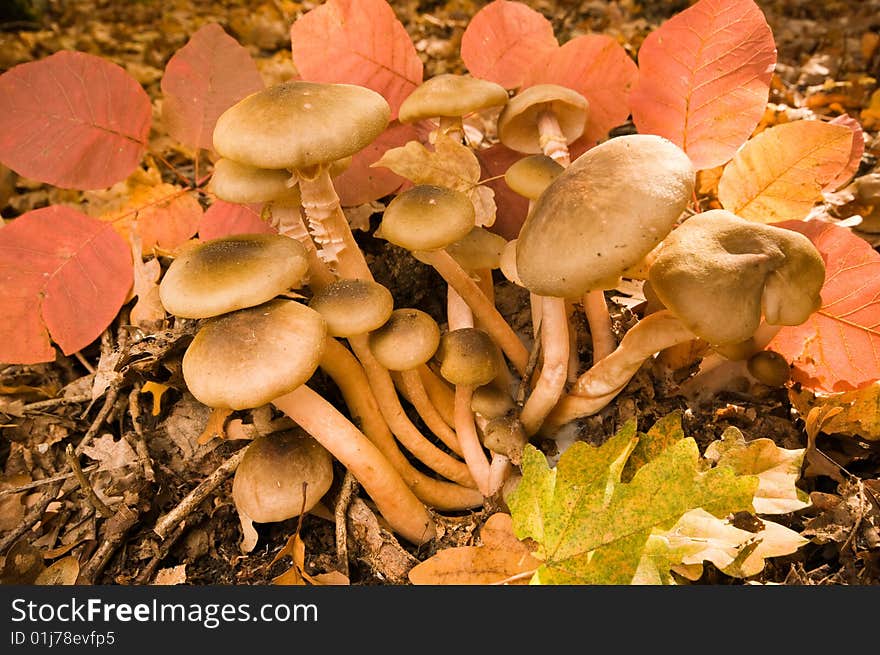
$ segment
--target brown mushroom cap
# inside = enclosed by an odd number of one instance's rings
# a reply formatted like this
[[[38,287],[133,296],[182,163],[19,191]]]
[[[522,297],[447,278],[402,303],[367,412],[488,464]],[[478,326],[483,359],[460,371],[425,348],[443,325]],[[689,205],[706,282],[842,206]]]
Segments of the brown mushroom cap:
[[[691,198],[694,186],[695,171],[687,155],[671,141],[655,135],[628,135],[611,139],[587,151],[562,172],[541,194],[523,225],[517,239],[516,266],[519,277],[529,290],[539,295],[569,298],[579,297],[588,291],[603,288],[644,257],[669,233]]]
[[[492,451],[507,456],[515,466],[521,463],[523,450],[529,439],[519,420],[511,416],[500,416],[489,421],[483,431],[483,445]]]
[[[440,363],[440,373],[443,378],[455,385],[477,387],[490,383],[499,372],[499,361],[497,355],[497,347],[487,332],[479,328],[467,327],[446,332],[442,337],[437,352],[437,358]]]
[[[570,88],[553,84],[540,84],[523,89],[509,101],[500,114],[498,121],[498,135],[501,142],[507,147],[519,152],[534,154],[543,153],[538,127],[538,118],[542,111],[551,110],[554,114],[567,144],[571,144],[583,134],[586,124],[590,105],[584,96]]]
[[[494,269],[499,268],[501,256],[507,243],[506,239],[482,227],[475,227],[461,239],[447,246],[446,250],[459,264],[463,269],[472,271],[482,269]],[[418,254],[414,253],[415,258],[418,259]]]
[[[258,523],[283,521],[309,511],[315,506],[329,489],[333,480],[333,459],[329,452],[311,436],[298,428],[257,437],[249,445],[235,473],[232,490],[233,499],[239,513]]]
[[[323,354],[327,335],[326,323],[319,313],[296,301],[274,300],[267,303],[207,320],[198,332],[183,357],[183,375],[190,393],[202,403],[210,407],[238,410],[262,406],[305,383],[315,372]]]
[[[296,240],[279,234],[250,234],[217,238],[195,245],[172,261],[159,286],[160,298],[165,309],[173,315],[188,318],[206,318],[266,302],[279,294],[299,285],[308,269],[307,250]]]
[[[393,309],[393,298],[389,290],[380,283],[365,279],[341,279],[333,282],[314,294],[309,303],[310,307],[322,315],[327,323],[329,334],[335,337],[349,337],[369,332],[383,325],[389,318]]]
[[[392,371],[400,371],[411,370],[430,360],[437,350],[440,342],[440,330],[435,320],[428,314],[420,310],[409,308],[401,308],[393,311],[385,324],[370,333],[368,340],[369,346],[375,358],[385,368]]]
[[[450,74],[440,74],[427,79],[415,89],[401,104],[398,118],[401,123],[412,123],[421,120],[439,117],[459,118],[474,112],[506,104],[509,98],[506,89],[496,83],[466,75]]]
[[[519,159],[508,168],[504,175],[504,180],[508,187],[516,193],[531,200],[536,200],[546,188],[565,168],[554,159],[544,154],[535,154]]]
[[[780,354],[774,351],[766,350],[762,350],[752,355],[747,362],[747,368],[750,374],[760,382],[771,387],[781,387],[790,379],[791,373],[791,367],[787,360]]]
[[[516,406],[509,393],[505,392],[497,386],[492,384],[486,384],[475,389],[472,395],[471,402],[471,409],[475,412],[489,419],[497,418],[506,414]]]
[[[474,228],[475,212],[472,202],[465,194],[449,188],[431,185],[416,185],[396,196],[388,205],[384,211],[383,218],[375,235],[408,250],[435,250],[443,248],[463,238]]]
[[[345,84],[327,84],[299,81],[292,81],[275,85],[249,95],[225,111],[218,119],[213,134],[214,149],[222,156],[254,167],[274,169],[301,169],[320,164],[326,164],[352,155],[370,144],[388,125],[391,108],[381,95],[364,87]]]
[[[215,162],[213,172],[208,187],[217,197],[228,202],[244,204],[283,200],[292,204],[300,204],[300,194],[298,186],[287,187],[291,176],[289,171],[282,169],[273,169],[257,168],[243,164],[230,159],[222,158]]]
[[[711,210],[693,216],[674,230],[665,241],[649,272],[649,279],[656,295],[689,329],[712,345],[742,342],[750,338],[760,323],[763,311],[764,319],[769,325],[797,325],[802,323],[821,305],[820,292],[824,282],[825,266],[821,256],[808,238],[794,231],[745,220],[726,210]]]

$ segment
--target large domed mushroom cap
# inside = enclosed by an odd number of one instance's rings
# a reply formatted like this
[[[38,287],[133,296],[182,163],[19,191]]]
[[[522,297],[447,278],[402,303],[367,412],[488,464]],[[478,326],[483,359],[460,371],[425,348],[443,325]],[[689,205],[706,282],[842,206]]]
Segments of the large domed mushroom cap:
[[[323,354],[327,335],[326,322],[319,313],[298,302],[282,300],[273,300],[265,304],[209,319],[198,332],[183,357],[183,375],[190,393],[202,403],[210,407],[238,410],[262,406],[304,384],[315,372]]]
[[[187,318],[205,318],[260,304],[300,284],[308,270],[307,250],[296,240],[279,234],[250,234],[224,237],[202,242],[175,258],[164,275],[159,287],[160,298],[165,310],[176,316]]]
[[[386,127],[390,118],[390,106],[381,95],[365,87],[346,84],[328,84],[299,81],[292,81],[275,85],[249,95],[225,111],[218,119],[213,134],[214,149],[222,156],[254,167],[274,169],[300,169],[345,158],[361,150],[372,142]]]
[[[659,300],[695,334],[714,346],[742,342],[752,337],[762,318],[770,325],[800,325],[818,308],[826,270],[822,257],[807,237],[794,231],[748,221],[726,210],[712,210],[693,216],[675,229],[664,242],[649,272],[649,281]]]
[[[471,201],[464,193],[449,188],[432,185],[416,185],[394,197],[384,211],[383,218],[375,235],[408,250],[435,250],[443,248],[465,237],[474,227],[475,210]]]
[[[579,297],[588,291],[601,288],[636,264],[667,236],[691,199],[695,180],[695,171],[687,155],[671,141],[655,135],[628,135],[611,139],[587,151],[556,177],[536,201],[518,236],[516,251],[516,268],[523,285],[538,295],[572,298]]]

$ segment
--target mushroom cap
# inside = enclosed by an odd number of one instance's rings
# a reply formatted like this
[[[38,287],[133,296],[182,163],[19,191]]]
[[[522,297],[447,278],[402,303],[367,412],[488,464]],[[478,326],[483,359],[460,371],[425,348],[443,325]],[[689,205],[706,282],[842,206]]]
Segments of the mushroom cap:
[[[333,460],[331,454],[315,439],[300,429],[295,429],[256,437],[249,445],[235,472],[232,490],[233,500],[238,511],[257,523],[277,522],[298,516],[312,509],[330,488],[333,480]]]
[[[349,337],[369,332],[383,325],[391,315],[393,308],[393,298],[391,292],[383,285],[375,281],[364,279],[341,279],[333,282],[314,294],[309,303],[311,308],[321,314],[327,323],[329,335],[336,337]]]
[[[497,355],[497,347],[487,332],[479,328],[467,327],[446,332],[442,337],[437,352],[441,376],[452,384],[466,386],[477,387],[490,383],[499,372],[499,361]]]
[[[538,127],[539,114],[547,109],[552,110],[568,145],[583,135],[589,112],[589,103],[584,96],[570,88],[554,84],[539,84],[525,89],[516,94],[505,106],[498,119],[498,139],[507,147],[519,152],[534,154],[543,153]]]
[[[499,262],[499,268],[507,280],[521,287],[525,287],[519,277],[516,265],[516,251],[518,239],[513,239],[508,241],[503,250]]]
[[[188,318],[206,318],[263,303],[300,284],[308,270],[307,252],[299,241],[279,234],[246,234],[218,238],[200,243],[176,257],[167,270],[159,286],[160,299],[165,309],[173,315]]]
[[[197,400],[210,407],[238,410],[262,406],[304,384],[315,372],[323,354],[327,336],[326,323],[321,315],[303,304],[280,299],[206,320],[183,356],[183,376],[189,390]]]
[[[300,205],[300,194],[298,186],[288,187],[291,176],[289,171],[282,169],[255,168],[227,158],[221,158],[215,162],[213,172],[208,187],[217,197],[228,202],[246,204],[282,200]]]
[[[509,394],[494,384],[487,384],[474,389],[471,399],[471,409],[475,412],[489,419],[497,418],[506,414],[515,407],[514,399]]]
[[[472,271],[483,269],[494,269],[499,268],[501,256],[507,242],[503,237],[482,227],[475,227],[461,239],[447,246],[446,250],[458,263],[465,270]],[[418,254],[413,255],[418,259]]]
[[[411,370],[430,360],[437,350],[440,342],[440,328],[432,317],[423,311],[411,308],[402,308],[393,311],[385,324],[370,333],[368,340],[370,349],[377,361],[388,370],[395,371]]]
[[[370,144],[386,127],[390,118],[390,106],[381,95],[364,87],[346,84],[329,84],[299,81],[290,81],[271,86],[246,97],[228,109],[218,118],[213,134],[214,149],[222,156],[254,167],[274,169],[301,169],[342,159],[354,154]]]
[[[791,373],[791,367],[787,360],[780,354],[774,351],[768,350],[763,350],[752,355],[747,361],[747,369],[751,375],[763,384],[772,387],[781,387],[790,379]]]
[[[421,83],[401,104],[398,118],[401,123],[412,123],[420,120],[438,117],[459,118],[477,111],[506,104],[509,98],[505,88],[493,82],[464,75],[446,73],[434,76]]]
[[[674,230],[665,241],[649,272],[649,281],[658,298],[692,331],[711,345],[743,342],[751,337],[761,322],[761,316],[769,325],[800,325],[821,305],[820,292],[824,282],[825,268],[822,257],[807,237],[791,230],[745,220],[726,210],[711,210],[691,217]]]
[[[518,160],[510,165],[504,175],[504,180],[508,187],[516,193],[531,200],[536,200],[547,187],[565,168],[554,159],[544,154],[533,154]]]
[[[397,195],[387,206],[375,235],[408,250],[435,250],[443,248],[465,237],[475,226],[475,211],[471,200],[463,193],[449,188],[431,185],[416,185]]]
[[[520,421],[512,416],[500,416],[489,421],[483,429],[483,445],[491,451],[507,456],[514,465],[520,465],[522,458],[523,450],[529,439]]]
[[[516,249],[516,269],[525,287],[539,295],[572,298],[580,297],[588,291],[603,288],[637,263],[667,236],[691,198],[694,186],[695,172],[689,158],[680,148],[665,138],[653,135],[629,135],[613,138],[589,150],[573,162],[544,190],[521,228]]]

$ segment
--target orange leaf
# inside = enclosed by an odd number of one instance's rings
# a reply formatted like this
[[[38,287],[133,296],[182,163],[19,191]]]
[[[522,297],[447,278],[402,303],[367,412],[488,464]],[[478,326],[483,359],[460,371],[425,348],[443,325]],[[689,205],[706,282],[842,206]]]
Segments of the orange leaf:
[[[127,243],[108,225],[68,207],[51,206],[23,214],[0,229],[0,313],[4,318],[0,323],[0,362],[25,364],[52,361],[56,355],[50,344],[51,337],[66,355],[80,350],[97,338],[116,316],[125,301],[133,280],[132,260]]]
[[[802,219],[807,215],[814,204],[821,199],[821,191],[840,176],[851,160],[853,132],[849,127],[812,120],[800,120],[770,127],[748,141],[730,162],[726,165],[719,181],[718,198],[724,208],[746,219],[764,223]]]
[[[388,168],[371,166],[389,149],[402,146],[409,141],[419,139],[418,132],[412,125],[393,123],[368,146],[353,156],[351,164],[343,173],[335,178],[334,183],[339,195],[341,204],[346,207],[362,205],[389,195],[399,189],[405,180]]]
[[[164,127],[172,137],[190,148],[213,149],[213,130],[218,117],[228,108],[249,94],[264,89],[264,82],[250,53],[216,23],[210,23],[197,30],[185,45],[174,54],[167,63],[161,83],[163,96],[162,115]]]
[[[776,50],[772,33],[760,8],[751,0],[700,0],[696,4],[674,16],[646,37],[638,52],[639,82],[631,97],[633,120],[639,132],[665,136],[686,151],[697,169],[711,168],[727,162],[750,136],[762,117],[768,98],[771,78],[776,62]]]
[[[220,200],[215,200],[202,216],[198,226],[198,235],[201,240],[208,240],[238,234],[261,233],[274,233],[278,231],[261,218],[262,204],[243,205]]]
[[[500,584],[527,584],[533,571],[540,565],[540,561],[532,557],[527,546],[514,536],[510,514],[496,513],[487,520],[480,532],[482,545],[446,548],[409,570],[409,581],[415,585],[477,585]]]
[[[303,80],[318,82],[355,84],[367,87],[383,95],[391,107],[391,119],[396,119],[400,104],[423,80],[423,66],[408,33],[386,0],[327,0],[325,3],[306,13],[294,22],[290,29],[293,61]]]
[[[800,326],[784,327],[767,347],[783,355],[793,366],[793,379],[812,391],[832,393],[860,389],[880,379],[880,255],[865,241],[846,228],[818,221],[787,221],[776,225],[805,234],[819,250],[826,265],[826,279],[823,286],[821,308]]]
[[[79,52],[63,51],[38,61],[19,64],[0,76],[0,161],[20,175],[63,188],[88,189],[104,188],[124,179],[135,169],[144,153],[152,119],[150,99],[138,83],[121,67],[103,58]]]
[[[522,3],[505,0],[494,0],[481,9],[471,18],[461,38],[461,58],[471,75],[494,82],[509,89],[514,89],[523,85],[529,70],[556,50],[558,46],[551,23],[544,15]]]
[[[590,103],[589,115],[583,139],[592,144],[605,139],[611,129],[625,123],[630,113],[629,96],[639,77],[638,67],[618,42],[608,35],[588,34],[570,40],[532,68],[524,86],[548,83],[569,87],[583,95]]]

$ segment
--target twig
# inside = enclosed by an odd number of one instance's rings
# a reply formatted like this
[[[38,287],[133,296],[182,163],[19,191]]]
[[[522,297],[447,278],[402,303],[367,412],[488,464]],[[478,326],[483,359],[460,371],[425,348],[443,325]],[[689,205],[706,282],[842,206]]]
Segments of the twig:
[[[64,484],[62,480],[54,481],[38,501],[22,519],[15,528],[5,535],[0,541],[0,553],[4,552],[34,525],[42,516],[49,504],[53,501]]]
[[[525,402],[528,389],[530,385],[530,379],[536,370],[540,355],[541,349],[541,329],[544,322],[539,322],[535,328],[533,346],[525,370],[522,375],[518,386],[515,401],[517,406],[521,409]]]
[[[155,481],[155,476],[150,455],[147,446],[140,420],[141,417],[139,399],[141,388],[141,384],[135,384],[128,397],[129,411],[132,421],[134,432],[137,438],[133,439],[140,466],[143,470],[145,479],[149,482]]]
[[[161,542],[156,553],[147,565],[135,579],[134,584],[143,585],[149,584],[162,561],[165,559],[174,545],[179,539],[187,527],[185,524],[179,524],[168,538]]]
[[[89,503],[105,518],[110,518],[115,514],[97,495],[83,471],[75,454],[72,444],[68,443],[64,455],[67,462],[78,482],[80,487]]]
[[[349,577],[349,567],[347,541],[347,512],[353,495],[357,488],[357,481],[350,471],[346,471],[342,482],[340,491],[334,507],[336,547],[338,565],[341,573]]]
[[[236,470],[247,449],[245,446],[232,455],[209,476],[196,487],[174,508],[159,519],[152,530],[163,539],[180,523],[210,494],[229,476]]]
[[[75,357],[80,363],[87,371],[88,373],[93,374],[96,372],[95,367],[84,357],[80,351],[74,353]]]
[[[97,433],[112,410],[118,396],[118,390],[115,386],[111,385],[107,392],[106,398],[102,407],[83,438],[77,446],[74,451],[76,455],[80,455]]]
[[[24,405],[22,409],[25,413],[36,412],[52,407],[59,404],[73,404],[90,401],[92,398],[90,394],[85,394],[76,396],[53,398]]]
[[[29,482],[24,484],[9,488],[0,490],[0,497],[19,493],[58,481],[62,482],[74,476],[74,472],[67,472],[46,478]],[[99,469],[100,465],[96,463],[82,469],[82,473],[90,473]]]
[[[105,531],[100,545],[91,558],[81,570],[76,584],[93,584],[98,575],[103,571],[113,554],[125,538],[126,534],[137,521],[138,513],[130,508],[124,505],[105,522]]]

